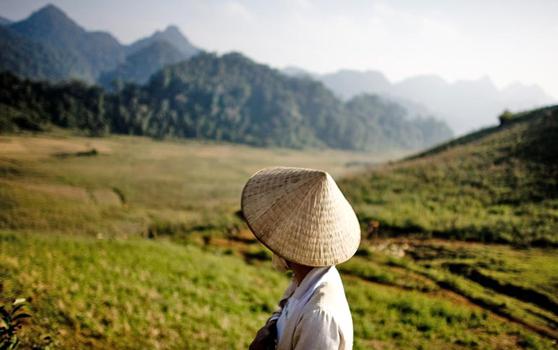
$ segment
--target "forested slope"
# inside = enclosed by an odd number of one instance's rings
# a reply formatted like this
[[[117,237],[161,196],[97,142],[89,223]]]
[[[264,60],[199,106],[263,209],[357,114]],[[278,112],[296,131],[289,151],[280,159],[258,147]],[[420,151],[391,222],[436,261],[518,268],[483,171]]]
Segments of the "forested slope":
[[[452,134],[445,124],[430,117],[410,119],[404,107],[376,96],[360,96],[346,103],[338,99],[321,83],[310,79],[289,77],[265,65],[255,63],[241,54],[233,53],[220,56],[202,53],[186,61],[167,67],[155,74],[146,85],[126,84],[114,93],[109,93],[100,88],[77,82],[54,84],[21,80],[7,72],[0,76],[0,85],[2,89],[0,119],[3,131],[14,131],[20,129],[42,130],[52,125],[83,130],[92,135],[111,133],[145,135],[159,138],[171,137],[208,139],[262,146],[274,146],[295,148],[314,147],[375,151],[398,149],[421,149],[450,138]]]

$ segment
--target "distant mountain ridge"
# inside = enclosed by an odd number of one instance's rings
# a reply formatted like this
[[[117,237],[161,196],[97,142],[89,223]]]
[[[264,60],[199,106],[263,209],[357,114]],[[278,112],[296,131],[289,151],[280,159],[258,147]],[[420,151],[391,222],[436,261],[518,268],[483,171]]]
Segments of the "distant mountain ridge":
[[[22,76],[34,79],[64,80],[71,79],[80,79],[90,83],[96,82],[101,79],[105,86],[109,86],[108,77],[139,83],[144,83],[149,75],[165,66],[190,57],[201,51],[191,44],[176,26],[170,26],[162,32],[158,31],[149,37],[137,41],[128,46],[123,45],[109,33],[100,31],[87,31],[69,17],[55,5],[48,5],[30,14],[29,18],[16,22],[7,22],[3,26],[12,32],[0,31],[0,42],[9,43],[16,33],[19,38],[27,39],[16,45],[4,45],[0,54],[0,70],[14,71],[13,67],[18,66],[17,73]],[[59,57],[59,63],[54,65],[53,71],[49,72],[52,63],[43,62],[43,54],[46,50],[53,56]],[[30,63],[31,68],[27,70],[14,59],[21,56],[16,50],[27,52],[26,61]],[[63,69],[56,68],[61,65]],[[42,72],[37,76],[37,71]]]
[[[3,26],[8,25],[12,23],[12,21],[8,19],[1,16],[0,17],[0,26]]]
[[[136,51],[132,51],[127,57],[125,62],[120,64],[114,69],[110,71],[102,73],[97,81],[103,86],[109,88],[114,88],[113,84],[123,84],[127,82],[132,82],[140,84],[146,83],[151,76],[163,67],[167,65],[176,63],[186,59],[186,56],[174,46],[166,41],[153,41],[147,46],[140,48]]]
[[[517,110],[530,109],[556,102],[556,99],[545,93],[539,86],[534,85],[528,86],[518,82],[499,90],[487,76],[477,80],[463,80],[450,83],[435,75],[426,75],[411,77],[398,82],[391,83],[380,71],[369,71],[341,70],[334,73],[312,76],[320,80],[342,98],[348,99],[361,93],[371,93],[405,99],[423,105],[434,114],[442,117],[458,134],[496,122],[496,118],[504,109]],[[298,68],[298,75],[302,71]]]
[[[62,11],[54,5],[48,5],[33,13],[24,20],[10,24],[9,28],[21,35],[41,44],[60,51],[64,54],[74,56],[80,74],[75,78],[81,78],[87,81],[94,81],[102,71],[113,69],[119,63],[124,61],[125,57],[124,47],[110,34],[106,32],[88,32],[71,19]]]
[[[335,73],[320,75],[316,77],[346,100],[363,93],[389,94],[391,88],[391,84],[384,74],[378,71],[370,71],[341,70]]]
[[[163,31],[157,31],[149,37],[141,39],[133,43],[126,47],[127,56],[125,61],[112,70],[101,74],[98,81],[101,85],[107,88],[112,88],[113,82],[118,84],[129,82],[141,84],[146,83],[152,74],[168,65],[189,59],[202,51],[202,50],[192,45],[188,39],[184,36],[176,26],[170,25]]]
[[[189,40],[181,33],[178,27],[174,25],[170,25],[163,31],[157,31],[149,37],[138,40],[127,47],[127,51],[129,54],[137,52],[150,46],[156,42],[166,42],[172,45],[186,57],[190,57],[200,52],[200,49],[191,44]]]

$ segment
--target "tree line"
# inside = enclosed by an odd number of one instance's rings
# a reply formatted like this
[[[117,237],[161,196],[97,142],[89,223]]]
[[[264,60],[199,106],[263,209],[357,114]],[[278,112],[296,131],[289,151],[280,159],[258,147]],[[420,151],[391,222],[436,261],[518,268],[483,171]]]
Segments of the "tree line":
[[[310,147],[323,147],[360,150],[379,150],[399,148],[424,148],[453,136],[446,124],[431,117],[410,119],[405,108],[396,103],[377,96],[363,95],[346,102],[341,101],[321,83],[307,78],[288,77],[265,65],[258,64],[236,52],[220,56],[203,52],[187,61],[163,68],[144,85],[115,83],[113,90],[109,91],[77,81],[72,81],[53,84],[22,79],[8,72],[0,73],[0,131],[42,130],[51,125],[82,130],[94,136],[112,133],[150,136],[157,138],[171,137],[208,139],[262,146],[273,146],[297,148]]]

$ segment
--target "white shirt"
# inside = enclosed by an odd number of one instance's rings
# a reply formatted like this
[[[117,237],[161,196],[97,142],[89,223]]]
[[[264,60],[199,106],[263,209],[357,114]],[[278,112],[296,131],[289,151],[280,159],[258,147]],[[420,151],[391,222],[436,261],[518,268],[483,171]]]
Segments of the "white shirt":
[[[273,317],[277,319],[278,344],[277,350],[290,349],[300,350],[304,349],[343,350],[352,349],[353,337],[353,327],[351,315],[340,276],[335,266],[313,268],[298,286],[293,280],[283,296],[283,300],[288,298],[282,309]]]

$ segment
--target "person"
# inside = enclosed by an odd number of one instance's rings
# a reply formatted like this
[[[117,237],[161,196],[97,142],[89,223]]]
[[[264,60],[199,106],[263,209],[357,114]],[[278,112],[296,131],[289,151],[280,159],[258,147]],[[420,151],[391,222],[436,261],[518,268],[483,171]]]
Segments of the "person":
[[[289,350],[318,349],[323,350],[352,349],[353,339],[353,327],[351,314],[340,276],[335,266],[351,258],[359,247],[361,235],[359,222],[354,211],[330,175],[325,171],[301,168],[274,167],[260,170],[249,179],[242,192],[241,209],[248,226],[259,241],[273,252],[272,264],[281,271],[292,270],[293,279],[279,302],[279,309],[273,313],[266,323],[257,333],[250,346],[251,350],[268,349]]]

